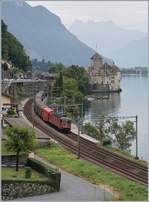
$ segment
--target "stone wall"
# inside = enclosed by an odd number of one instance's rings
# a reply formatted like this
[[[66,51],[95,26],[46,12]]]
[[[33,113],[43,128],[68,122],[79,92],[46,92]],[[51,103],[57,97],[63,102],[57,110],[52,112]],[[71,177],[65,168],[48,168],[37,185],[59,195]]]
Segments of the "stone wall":
[[[50,87],[50,81],[44,80],[40,80],[22,79],[15,79],[11,80],[11,79],[9,80],[2,80],[2,92],[4,95],[8,95],[12,97],[16,96],[17,95],[25,97],[29,97],[34,95],[40,91],[43,91],[48,92]]]
[[[2,182],[1,193],[3,201],[4,200],[13,200],[11,199],[26,197],[31,196],[40,195],[53,192],[58,191],[60,190],[61,174],[58,170],[46,165],[39,161],[31,158],[28,158],[28,155],[21,155],[20,157],[20,161],[21,165],[25,166],[26,165],[47,177],[47,179],[40,181],[42,180],[22,179],[3,179]],[[2,156],[2,165],[5,166],[13,165],[15,162],[16,156],[14,155],[9,155],[5,156]]]
[[[15,182],[7,180],[2,180],[2,200],[12,200],[18,198],[28,197],[31,196],[40,195],[53,192],[56,191],[49,183],[45,181],[41,182],[25,182],[15,181]]]

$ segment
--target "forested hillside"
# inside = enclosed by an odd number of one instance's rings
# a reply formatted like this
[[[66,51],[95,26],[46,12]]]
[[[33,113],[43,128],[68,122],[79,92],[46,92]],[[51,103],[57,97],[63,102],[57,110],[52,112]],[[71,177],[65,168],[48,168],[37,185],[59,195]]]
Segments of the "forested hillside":
[[[18,69],[26,70],[30,68],[31,67],[31,63],[29,57],[25,52],[23,45],[9,32],[7,30],[7,25],[6,25],[3,20],[1,24],[2,28],[2,59],[8,61],[10,61],[14,66],[20,68]]]

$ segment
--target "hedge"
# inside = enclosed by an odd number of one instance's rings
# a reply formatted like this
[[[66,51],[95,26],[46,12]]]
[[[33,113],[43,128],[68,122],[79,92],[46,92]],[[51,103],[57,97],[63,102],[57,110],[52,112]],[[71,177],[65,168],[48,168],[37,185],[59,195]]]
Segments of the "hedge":
[[[29,158],[27,161],[27,166],[29,166],[33,169],[40,173],[44,174],[47,178],[48,176],[49,181],[52,186],[54,186],[55,189],[59,191],[60,188],[61,174],[58,170],[54,169],[47,165],[35,159]]]

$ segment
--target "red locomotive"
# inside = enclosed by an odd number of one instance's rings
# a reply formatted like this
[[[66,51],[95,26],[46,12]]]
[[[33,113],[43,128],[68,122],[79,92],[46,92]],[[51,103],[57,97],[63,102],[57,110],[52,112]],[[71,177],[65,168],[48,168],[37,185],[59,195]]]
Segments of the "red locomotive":
[[[71,120],[63,115],[62,113],[57,113],[55,109],[51,107],[51,108],[47,106],[43,103],[45,96],[44,92],[42,91],[41,91],[35,96],[34,101],[34,110],[37,115],[43,120],[48,123],[49,123],[54,127],[59,130],[66,133],[66,132],[70,132],[71,128]]]

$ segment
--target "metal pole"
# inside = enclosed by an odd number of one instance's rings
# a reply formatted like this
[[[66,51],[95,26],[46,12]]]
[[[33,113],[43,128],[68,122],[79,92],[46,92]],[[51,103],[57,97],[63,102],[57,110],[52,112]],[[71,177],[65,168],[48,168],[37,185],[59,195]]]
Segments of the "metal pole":
[[[35,125],[34,121],[34,117],[32,112],[32,121],[33,127],[34,129],[34,123]],[[34,112],[35,102],[35,97],[34,95],[33,102],[33,110]]]
[[[65,107],[66,103],[65,96],[64,97],[64,104],[63,109],[65,115]]]
[[[104,186],[104,202],[106,198],[105,193],[105,183]]]
[[[138,154],[138,116],[136,115],[135,119],[136,117],[136,155],[135,159],[139,159]]]
[[[78,146],[78,152],[77,157],[79,160],[80,156],[80,121],[78,121],[78,134],[77,138]]]
[[[78,160],[80,157],[80,133],[83,120],[83,104],[81,104],[81,113],[80,120],[77,122],[79,123],[78,126],[78,135],[77,139],[78,145]]]

